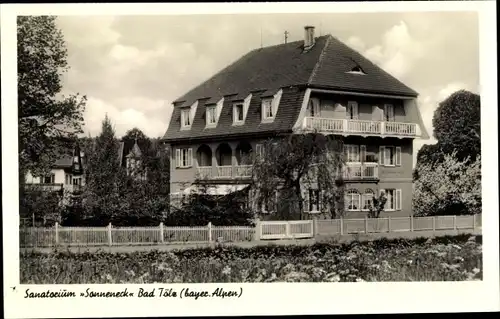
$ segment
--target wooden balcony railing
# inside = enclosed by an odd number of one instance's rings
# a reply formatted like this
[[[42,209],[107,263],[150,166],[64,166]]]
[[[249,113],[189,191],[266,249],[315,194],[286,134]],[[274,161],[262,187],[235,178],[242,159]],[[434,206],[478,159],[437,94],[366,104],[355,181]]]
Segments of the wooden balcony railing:
[[[216,167],[208,166],[199,166],[197,169],[198,176],[202,179],[221,179],[240,178],[251,177],[252,173],[252,165],[237,165],[235,166],[214,166]]]
[[[365,120],[354,120],[329,118],[311,117],[305,117],[304,119],[303,128],[307,130],[316,130],[322,132],[345,134],[364,135],[399,136],[410,136],[415,137],[419,136],[419,131],[417,123],[386,122]]]

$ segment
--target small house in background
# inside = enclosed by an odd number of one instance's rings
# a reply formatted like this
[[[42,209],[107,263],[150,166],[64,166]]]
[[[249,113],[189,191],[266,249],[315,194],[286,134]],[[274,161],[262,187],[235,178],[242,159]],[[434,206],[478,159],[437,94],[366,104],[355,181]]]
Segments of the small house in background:
[[[142,179],[142,180],[146,178],[146,171],[143,165],[144,158],[143,157],[143,152],[141,149],[146,149],[147,145],[135,139],[134,141],[124,140],[120,141],[118,156],[118,161],[120,166],[126,168],[127,175],[134,176],[138,179]]]
[[[25,191],[50,191],[61,192],[61,196],[66,191],[70,193],[79,193],[82,187],[85,183],[84,173],[86,164],[86,157],[83,151],[80,150],[80,146],[76,143],[74,148],[71,152],[71,154],[63,154],[56,160],[51,168],[50,173],[44,176],[33,176],[30,171],[26,174],[25,185]]]

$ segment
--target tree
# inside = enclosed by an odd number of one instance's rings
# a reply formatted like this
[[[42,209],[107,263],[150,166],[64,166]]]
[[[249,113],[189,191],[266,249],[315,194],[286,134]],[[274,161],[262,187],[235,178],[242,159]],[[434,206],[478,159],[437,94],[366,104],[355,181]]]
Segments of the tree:
[[[434,130],[434,136],[438,141],[439,147],[444,154],[450,154],[454,152],[459,160],[463,160],[469,156],[472,161],[480,154],[481,148],[480,115],[480,96],[464,90],[460,90],[452,94],[446,99],[440,103],[434,114],[433,122]]]
[[[220,226],[253,226],[254,213],[248,205],[247,198],[247,190],[244,190],[224,195],[211,195],[209,192],[209,186],[198,179],[193,185],[197,185],[197,192],[190,194],[182,199],[180,207],[169,213],[165,221],[166,225],[171,226],[206,226],[210,221],[213,225]]]
[[[255,157],[252,173],[253,187],[256,191],[257,205],[274,200],[277,189],[285,197],[280,199],[280,202],[297,203],[296,208],[302,217],[304,211],[303,194],[314,186],[317,191],[316,196],[318,196],[322,207],[327,209],[329,214],[334,217],[343,214],[343,205],[339,205],[343,198],[343,182],[341,173],[344,161],[341,140],[331,136],[327,137],[320,134],[314,133],[310,134],[294,134],[277,139],[272,139],[263,143],[262,148],[265,155]]]
[[[456,156],[456,151],[451,154],[444,156],[444,161],[437,163],[423,163],[416,168],[416,172],[417,178],[414,185],[413,204],[415,216],[476,214],[481,212],[481,156],[477,155],[476,159],[473,162],[469,157],[462,161],[458,160]]]
[[[381,213],[384,209],[385,205],[387,201],[387,198],[383,192],[381,195],[377,197],[373,197],[371,205],[367,208],[369,209],[368,217],[373,218],[379,218]]]
[[[83,114],[86,101],[86,96],[73,95],[67,97],[59,96],[62,88],[61,76],[68,70],[67,59],[67,53],[62,33],[56,26],[56,18],[51,16],[18,16],[17,22],[18,104],[19,160],[20,184],[24,184],[24,176],[28,170],[36,176],[46,172],[59,154],[72,145],[77,135],[82,132]]]
[[[115,133],[110,120],[107,115],[103,121],[101,134],[96,138],[94,150],[87,154],[87,164],[85,172],[85,189],[82,196],[84,208],[87,216],[99,224],[105,225],[118,213],[120,201],[118,197],[118,190],[123,180],[123,175],[120,171],[120,167],[118,161],[118,142],[115,137]]]

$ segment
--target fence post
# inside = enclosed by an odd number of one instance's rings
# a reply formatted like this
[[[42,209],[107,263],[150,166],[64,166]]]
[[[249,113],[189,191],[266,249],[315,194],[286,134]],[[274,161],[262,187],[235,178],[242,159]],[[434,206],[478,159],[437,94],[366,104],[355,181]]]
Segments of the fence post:
[[[259,218],[256,218],[255,222],[255,226],[254,239],[256,241],[260,241],[261,233],[261,223]]]
[[[111,221],[108,226],[108,245],[111,246],[112,246],[112,226]]]
[[[473,220],[472,218],[473,223],[472,228],[474,232],[476,228],[476,214],[474,214],[473,216]]]
[[[208,240],[210,244],[212,241],[212,225],[210,221],[207,226],[208,228]]]
[[[55,241],[56,247],[59,243],[59,237],[58,235],[59,231],[58,227],[59,229],[59,225],[58,222],[55,222]]]
[[[453,228],[455,232],[457,229],[456,219],[456,215],[454,215],[453,218]]]
[[[344,224],[343,217],[340,217],[340,234],[341,236],[344,235],[344,228],[343,230],[344,226],[343,228]]]
[[[388,216],[388,233],[391,233],[391,216]]]
[[[413,215],[410,215],[410,231],[413,232],[414,230],[414,222]]]
[[[160,242],[163,243],[164,243],[164,231],[163,222],[160,222]]]
[[[436,218],[434,215],[432,221],[433,232],[437,231],[436,230]]]

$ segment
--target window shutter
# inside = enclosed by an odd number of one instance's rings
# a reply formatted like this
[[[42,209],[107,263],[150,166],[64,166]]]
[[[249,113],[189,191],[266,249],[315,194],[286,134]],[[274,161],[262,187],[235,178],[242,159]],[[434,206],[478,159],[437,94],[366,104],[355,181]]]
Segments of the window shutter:
[[[384,165],[385,164],[384,160],[385,156],[385,148],[384,146],[380,146],[379,151],[379,163],[380,165]]]
[[[397,210],[401,210],[402,206],[402,190],[400,189],[396,189],[396,193],[395,208]]]
[[[320,117],[321,115],[321,111],[319,99],[315,98],[313,98],[312,101],[314,110],[314,114],[316,117]]]
[[[387,115],[388,113],[387,104],[384,104],[384,110],[383,117],[383,121],[387,121]]]
[[[360,160],[363,164],[366,160],[366,145],[361,145],[360,148]]]
[[[181,150],[177,148],[176,151],[176,167],[180,167],[181,165]]]
[[[401,147],[396,147],[395,156],[396,156],[395,163],[396,166],[401,166]]]
[[[192,166],[193,155],[192,148],[190,148],[188,149],[188,153],[187,157],[188,155],[187,163],[189,167]]]
[[[358,104],[357,102],[353,102],[353,118],[357,120],[358,118]]]

